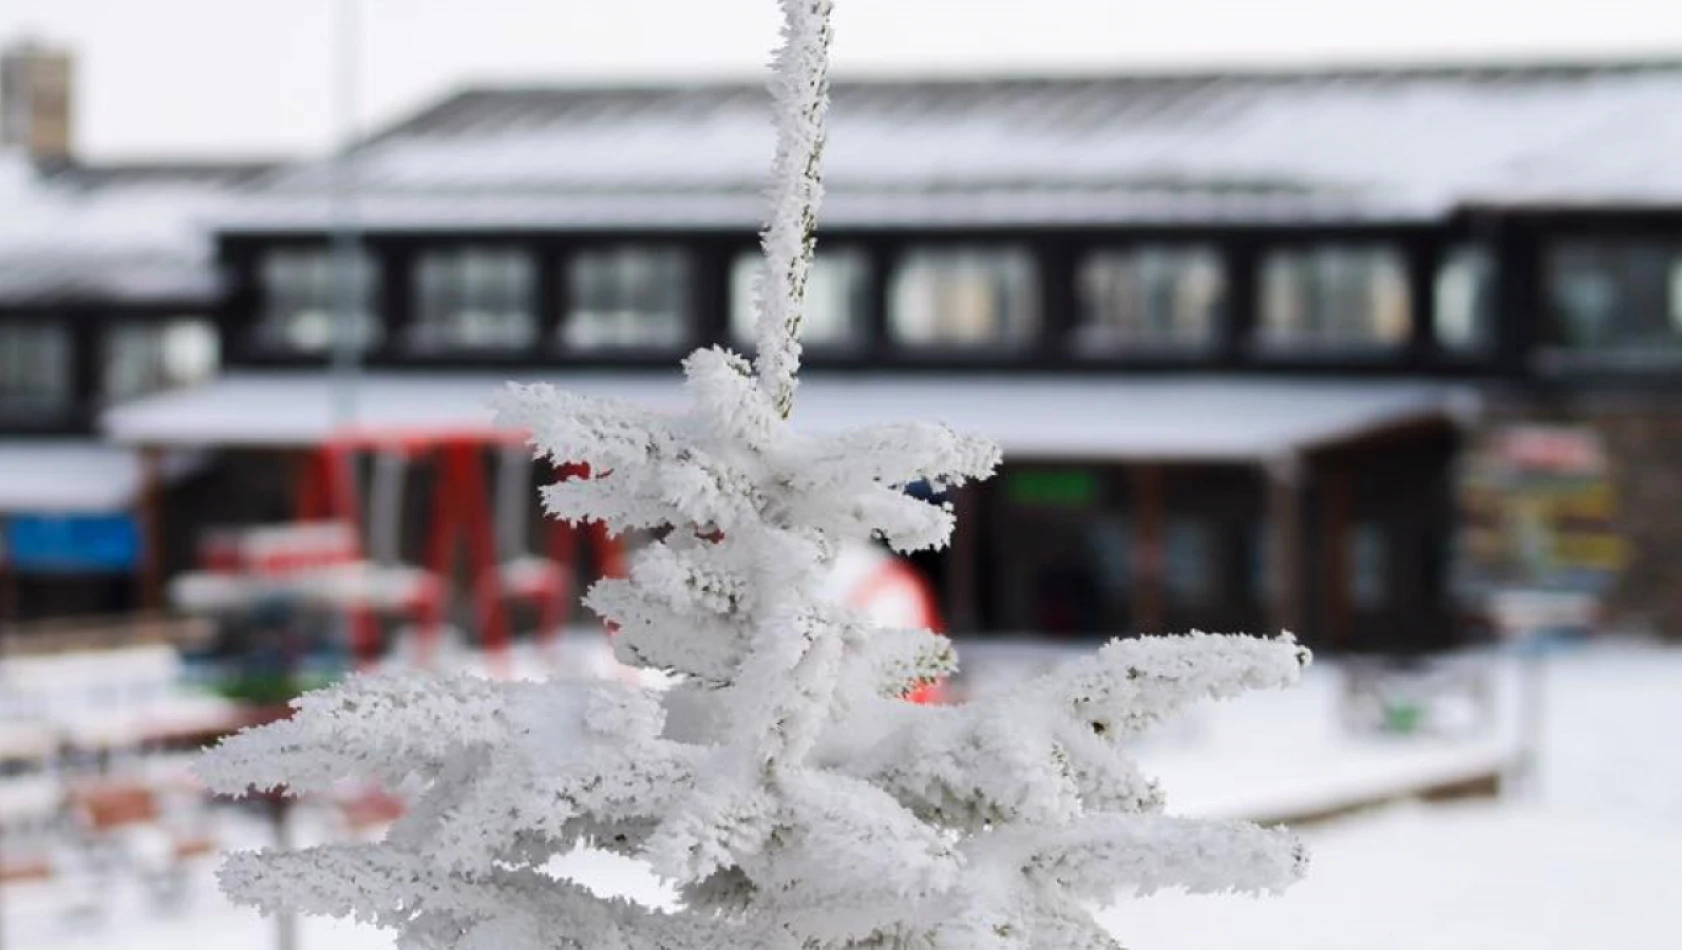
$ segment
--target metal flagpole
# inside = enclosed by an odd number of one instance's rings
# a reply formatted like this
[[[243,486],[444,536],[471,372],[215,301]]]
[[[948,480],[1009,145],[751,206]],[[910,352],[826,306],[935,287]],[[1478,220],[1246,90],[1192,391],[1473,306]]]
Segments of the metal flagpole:
[[[358,88],[359,0],[339,0],[335,5],[334,31],[335,69],[334,96],[335,142],[331,167],[332,277],[334,324],[332,359],[333,406],[332,419],[335,429],[353,425],[357,412],[357,387],[361,350],[371,326],[363,307],[363,281],[373,276],[360,266],[360,236],[357,225],[356,188],[353,150],[356,143]]]
[[[359,0],[335,0],[332,25],[334,70],[333,93],[334,138],[329,169],[329,194],[331,226],[331,294],[334,333],[332,337],[330,426],[337,431],[354,425],[357,414],[357,389],[362,347],[371,341],[372,313],[364,313],[364,280],[373,278],[361,265],[360,240],[356,211],[355,155],[358,96]],[[283,789],[269,801],[276,847],[290,848],[291,801]],[[276,913],[276,945],[279,950],[296,950],[299,944],[298,920],[294,910]]]

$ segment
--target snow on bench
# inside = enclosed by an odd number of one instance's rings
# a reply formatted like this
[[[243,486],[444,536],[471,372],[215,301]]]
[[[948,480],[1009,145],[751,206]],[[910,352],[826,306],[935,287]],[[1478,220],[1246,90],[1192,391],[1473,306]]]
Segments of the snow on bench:
[[[71,745],[92,749],[106,749],[137,745],[184,735],[208,735],[238,726],[236,703],[185,688],[182,660],[174,647],[163,644],[150,644],[103,650],[78,651],[52,655],[8,657],[0,661],[0,722],[31,723],[55,730]]]

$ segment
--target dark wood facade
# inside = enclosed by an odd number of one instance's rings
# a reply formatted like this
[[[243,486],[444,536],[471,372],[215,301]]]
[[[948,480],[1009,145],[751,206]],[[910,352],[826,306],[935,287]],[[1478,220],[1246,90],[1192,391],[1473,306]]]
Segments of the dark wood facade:
[[[1548,241],[1561,236],[1682,234],[1682,216],[1469,212],[1442,224],[1204,228],[837,231],[823,236],[824,246],[860,248],[871,263],[865,345],[844,354],[810,353],[809,364],[829,371],[866,373],[1027,374],[1070,376],[1213,374],[1291,379],[1327,378],[1455,381],[1539,401],[1568,402],[1579,389],[1673,387],[1682,374],[1572,363],[1546,318],[1540,253]],[[1306,451],[1284,476],[1264,466],[1041,458],[1008,463],[1000,479],[961,499],[970,520],[950,553],[921,559],[944,592],[952,625],[959,631],[1039,631],[1083,635],[1128,630],[1289,628],[1321,648],[1353,650],[1431,649],[1462,638],[1450,592],[1450,553],[1455,523],[1452,465],[1464,433],[1442,419]],[[391,344],[365,353],[364,365],[393,370],[576,368],[582,372],[670,366],[682,351],[570,354],[550,344],[565,308],[566,255],[595,246],[645,243],[680,244],[693,260],[691,345],[728,340],[728,267],[736,255],[753,250],[753,235],[729,232],[584,234],[477,232],[373,233],[364,242],[381,264],[380,316],[387,341],[398,340],[415,311],[410,269],[422,250],[470,244],[520,247],[540,263],[535,304],[542,347],[512,352],[417,355]],[[1219,247],[1228,277],[1228,305],[1217,342],[1195,355],[1080,355],[1067,344],[1075,313],[1074,262],[1095,249],[1181,243]],[[1394,247],[1404,258],[1413,313],[1406,343],[1385,353],[1265,353],[1249,344],[1258,319],[1261,258],[1274,249],[1326,243]],[[1033,343],[1008,354],[933,353],[901,350],[890,343],[888,280],[903,252],[912,247],[989,244],[1030,247],[1039,275],[1039,326]],[[228,363],[248,367],[303,368],[323,361],[257,347],[248,330],[261,305],[256,274],[262,255],[274,247],[326,247],[326,235],[242,232],[222,236],[221,253],[231,290],[219,312]],[[1435,275],[1449,253],[1470,244],[1486,249],[1494,261],[1490,345],[1471,354],[1444,348],[1437,335]],[[1103,486],[1098,500],[1059,512],[1012,506],[1003,486],[1015,472],[1091,470]],[[1198,595],[1168,576],[1170,536],[1195,526],[1209,590]],[[1126,574],[1103,574],[1079,538],[1107,518],[1125,521]]]
[[[1581,392],[1675,389],[1682,376],[1661,365],[1629,368],[1571,352],[1547,318],[1542,250],[1558,238],[1682,236],[1682,213],[1469,211],[1444,224],[1198,228],[837,231],[823,236],[824,246],[857,248],[869,262],[864,344],[844,353],[811,352],[808,364],[828,371],[865,373],[1020,374],[1066,377],[1206,375],[1458,381],[1563,412]],[[957,631],[1035,631],[1083,635],[1120,630],[1291,628],[1316,646],[1355,650],[1440,647],[1460,638],[1450,594],[1449,557],[1455,521],[1451,468],[1462,433],[1444,422],[1305,452],[1286,476],[1257,465],[1038,458],[1010,462],[998,481],[963,499],[971,520],[951,553],[922,559],[945,594],[950,621]],[[369,233],[363,243],[379,263],[378,315],[384,342],[361,357],[367,367],[415,371],[667,368],[690,346],[729,340],[730,262],[755,248],[753,235],[739,232],[437,232]],[[1249,344],[1259,321],[1261,259],[1274,249],[1326,244],[1394,247],[1406,262],[1412,322],[1405,343],[1383,353],[1266,353]],[[1078,354],[1068,341],[1077,313],[1074,266],[1088,252],[1141,245],[1197,244],[1219,248],[1227,279],[1227,303],[1215,342],[1194,354]],[[946,353],[896,348],[889,333],[889,279],[910,247],[1013,245],[1030,249],[1038,274],[1039,320],[1033,341],[1008,353]],[[690,343],[668,351],[571,353],[553,344],[567,305],[567,255],[594,247],[655,244],[682,246],[692,263]],[[398,344],[415,315],[414,263],[425,250],[466,245],[516,247],[538,262],[535,300],[538,347],[500,352],[413,353]],[[212,308],[228,368],[308,369],[326,360],[262,346],[251,330],[264,302],[257,273],[264,255],[277,248],[328,248],[326,234],[232,232],[219,237],[219,259],[227,290]],[[120,305],[0,306],[0,321],[55,317],[73,328],[75,412],[10,428],[29,432],[87,432],[106,396],[99,389],[106,327],[122,322],[169,319],[204,308],[204,301]],[[1494,261],[1490,345],[1473,353],[1451,351],[1438,341],[1434,280],[1448,253],[1471,244],[1486,249]],[[1055,512],[1011,504],[1003,485],[1017,473],[1035,471],[1092,471],[1102,489],[1091,503]],[[1105,573],[1086,536],[1107,520],[1125,523],[1126,565]],[[1189,591],[1169,573],[1170,547],[1194,535],[1208,591]],[[1381,590],[1355,575],[1364,557],[1380,559]]]
[[[68,339],[68,397],[61,406],[49,410],[8,412],[0,405],[0,436],[82,436],[96,434],[100,412],[122,396],[109,392],[106,386],[106,366],[113,356],[114,328],[136,325],[161,325],[180,320],[212,320],[222,304],[216,300],[184,299],[147,301],[54,300],[35,303],[0,301],[0,333],[8,326],[50,326],[63,329]]]
[[[806,351],[806,365],[831,374],[1087,379],[1179,377],[1456,384],[1504,407],[1502,419],[1580,420],[1584,404],[1622,401],[1609,430],[1626,445],[1663,442],[1645,416],[1682,406],[1682,207],[1664,173],[1639,167],[1682,65],[1655,61],[1006,80],[836,82],[835,134],[861,146],[831,157],[823,248],[848,249],[865,264],[856,303],[857,345]],[[358,359],[367,368],[399,373],[669,370],[690,347],[730,341],[735,261],[755,248],[749,187],[763,172],[730,156],[688,153],[764,115],[758,86],[726,85],[464,90],[377,134],[353,153],[368,227],[358,242],[376,263],[375,342]],[[1319,646],[1354,649],[1439,646],[1459,638],[1448,588],[1455,455],[1472,432],[1441,416],[1239,463],[1112,456],[1011,458],[998,480],[955,497],[965,520],[950,553],[922,559],[946,596],[950,624],[958,631],[1293,628]],[[281,349],[266,329],[265,268],[276,252],[329,251],[329,170],[309,164],[239,181],[243,203],[215,238],[219,291],[213,299],[137,305],[87,300],[0,305],[0,321],[53,320],[73,328],[72,409],[50,417],[0,417],[0,432],[88,433],[107,395],[100,386],[110,325],[209,310],[225,368],[317,373],[328,361],[318,304],[315,349]],[[896,317],[895,281],[919,249],[1020,248],[1034,276],[1032,332],[1005,347],[907,346]],[[1083,346],[1087,264],[1101,251],[1209,248],[1218,262],[1225,299],[1198,347]],[[1277,259],[1325,247],[1382,249],[1406,294],[1406,327],[1377,346],[1273,346],[1269,299]],[[568,263],[607,247],[677,247],[687,262],[684,340],[658,349],[565,346],[574,279]],[[529,265],[529,343],[500,349],[414,345],[434,295],[421,295],[423,257],[466,248],[515,250]],[[1663,275],[1647,254],[1638,289],[1613,301],[1589,299],[1608,287],[1561,288],[1558,261],[1595,262],[1623,241],[1664,248]],[[1471,342],[1451,335],[1440,284],[1469,251],[1484,261]],[[1009,482],[1036,472],[1085,484],[1077,504],[1011,497]],[[1637,497],[1663,500],[1670,472],[1646,470],[1640,447],[1620,464]],[[1560,139],[1552,109],[1513,108],[1512,94],[1557,97],[1557,112],[1605,137]],[[1641,203],[1541,204],[1522,196],[1624,193]],[[1682,522],[1649,550],[1651,560],[1682,565]],[[1184,549],[1202,550],[1206,577],[1195,583],[1175,573]],[[1656,330],[1653,341],[1579,324],[1593,318]],[[1106,543],[1121,566],[1094,571],[1099,555],[1071,558],[1070,549]],[[1647,587],[1682,589],[1682,574],[1649,575]],[[1413,92],[1429,107],[1391,111]],[[664,128],[664,149],[640,134]]]

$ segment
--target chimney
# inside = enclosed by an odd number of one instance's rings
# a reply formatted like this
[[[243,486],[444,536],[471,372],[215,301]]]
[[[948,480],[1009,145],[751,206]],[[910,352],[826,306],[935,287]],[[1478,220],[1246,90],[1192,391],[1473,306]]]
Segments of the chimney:
[[[72,108],[73,92],[72,55],[66,50],[49,46],[30,40],[10,44],[0,54],[0,148],[9,147],[23,152],[36,161],[49,163],[68,161],[72,155]]]

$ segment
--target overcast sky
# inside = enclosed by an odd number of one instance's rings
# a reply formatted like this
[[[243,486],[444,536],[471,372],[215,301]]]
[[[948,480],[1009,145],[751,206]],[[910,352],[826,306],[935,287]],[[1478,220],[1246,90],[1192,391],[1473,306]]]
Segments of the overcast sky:
[[[837,0],[837,69],[844,73],[1010,72],[1194,65],[1650,53],[1682,53],[1682,4],[1674,0],[973,0]],[[84,154],[103,158],[201,154],[220,156],[294,154],[319,150],[332,140],[331,25],[336,0],[0,0],[0,40],[28,33],[73,46],[78,56],[78,146]],[[382,123],[464,83],[588,76],[752,75],[775,42],[776,5],[770,0],[351,0],[361,7],[361,122]]]

